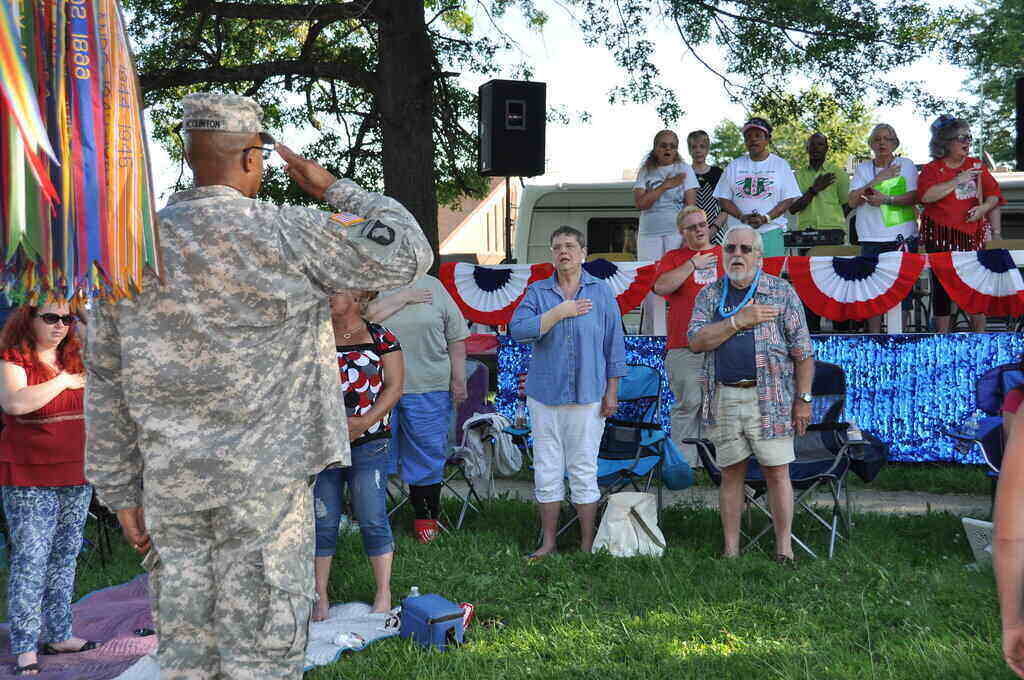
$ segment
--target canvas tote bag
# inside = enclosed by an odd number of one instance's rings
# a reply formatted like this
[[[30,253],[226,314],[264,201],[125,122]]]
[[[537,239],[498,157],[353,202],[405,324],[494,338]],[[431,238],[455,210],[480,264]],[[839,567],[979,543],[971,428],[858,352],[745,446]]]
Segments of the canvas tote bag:
[[[624,557],[639,555],[661,556],[665,547],[665,540],[662,532],[657,524],[657,502],[654,494],[635,492],[623,492],[610,495],[595,539],[594,550],[607,549],[613,556]]]

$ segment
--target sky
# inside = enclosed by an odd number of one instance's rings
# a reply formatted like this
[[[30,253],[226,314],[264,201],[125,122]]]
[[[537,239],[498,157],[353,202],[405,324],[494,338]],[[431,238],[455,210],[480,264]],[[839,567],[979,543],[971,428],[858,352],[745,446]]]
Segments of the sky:
[[[526,30],[523,21],[513,9],[500,24],[519,44],[521,53],[510,55],[509,62],[525,60],[534,66],[534,80],[546,82],[548,103],[572,112],[585,111],[592,117],[587,124],[574,119],[569,126],[547,123],[546,174],[526,181],[538,184],[621,180],[625,171],[634,171],[650,146],[654,134],[663,127],[653,105],[622,104],[613,106],[608,103],[607,91],[622,80],[622,72],[615,64],[610,53],[604,47],[587,47],[566,11],[551,3],[550,20],[541,33]],[[655,62],[662,71],[664,86],[674,89],[686,113],[674,127],[683,139],[690,130],[701,129],[711,132],[724,118],[742,122],[743,108],[729,102],[719,78],[700,65],[683,47],[674,28],[653,25],[650,36],[656,46]],[[902,142],[901,153],[918,162],[927,162],[929,118],[918,115],[911,103],[894,108],[876,109],[877,122],[887,122],[895,127]],[[937,96],[963,96],[959,89],[967,73],[942,62],[924,61],[894,74],[897,79],[922,80]],[[181,169],[152,143],[158,203],[162,206]],[[469,73],[460,78],[463,86],[474,91],[487,79]],[[701,52],[716,68],[721,62],[719,55],[712,49]],[[477,31],[492,30],[483,16],[477,17]]]

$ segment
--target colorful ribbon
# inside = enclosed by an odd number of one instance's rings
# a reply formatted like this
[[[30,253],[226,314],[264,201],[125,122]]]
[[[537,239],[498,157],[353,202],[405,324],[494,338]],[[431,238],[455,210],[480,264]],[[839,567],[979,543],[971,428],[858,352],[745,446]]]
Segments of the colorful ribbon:
[[[0,289],[16,300],[52,297],[74,300],[97,296],[115,299],[131,295],[142,287],[145,269],[160,275],[151,173],[147,156],[140,92],[120,8],[115,0],[0,0],[0,198],[0,257]]]

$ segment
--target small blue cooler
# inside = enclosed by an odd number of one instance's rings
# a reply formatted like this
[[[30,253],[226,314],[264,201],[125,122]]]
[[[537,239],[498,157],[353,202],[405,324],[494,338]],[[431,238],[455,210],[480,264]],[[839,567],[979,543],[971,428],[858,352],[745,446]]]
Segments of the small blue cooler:
[[[451,644],[461,644],[463,640],[463,609],[438,594],[428,594],[422,596],[405,598],[402,603],[400,634],[402,638],[410,638],[426,647],[434,647],[443,651]]]

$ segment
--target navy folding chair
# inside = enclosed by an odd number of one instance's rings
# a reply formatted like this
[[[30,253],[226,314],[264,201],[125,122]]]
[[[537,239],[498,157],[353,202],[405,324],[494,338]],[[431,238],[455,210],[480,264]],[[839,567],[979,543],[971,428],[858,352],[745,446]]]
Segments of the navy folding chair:
[[[842,421],[846,387],[845,373],[837,364],[815,361],[815,376],[812,386],[812,416],[808,431],[794,440],[795,459],[788,468],[795,495],[794,506],[796,512],[805,512],[828,531],[828,556],[833,556],[837,540],[849,538],[851,527],[846,478],[851,466],[851,451],[862,442],[850,442],[847,438],[848,423]],[[770,521],[772,516],[767,501],[767,483],[762,469],[752,457],[748,462],[745,480],[745,498],[748,531],[741,531],[747,541],[741,550],[755,548],[772,528]],[[695,445],[699,456],[710,478],[717,487],[721,485],[722,477],[713,443],[704,439],[683,441]],[[825,517],[812,505],[815,493],[828,489],[831,501],[831,512]],[[756,533],[751,533],[751,513],[755,509],[764,515],[770,522]],[[791,540],[814,558],[818,555],[807,543],[794,533]]]
[[[967,431],[950,431],[946,434],[967,448],[976,447],[982,454],[987,466],[986,474],[991,480],[991,489],[993,501],[1004,452],[1004,442],[1002,406],[1005,397],[1011,390],[1024,385],[1024,373],[1021,369],[1021,364],[1016,362],[998,366],[987,371],[975,383],[975,396],[976,408],[986,415]]]

